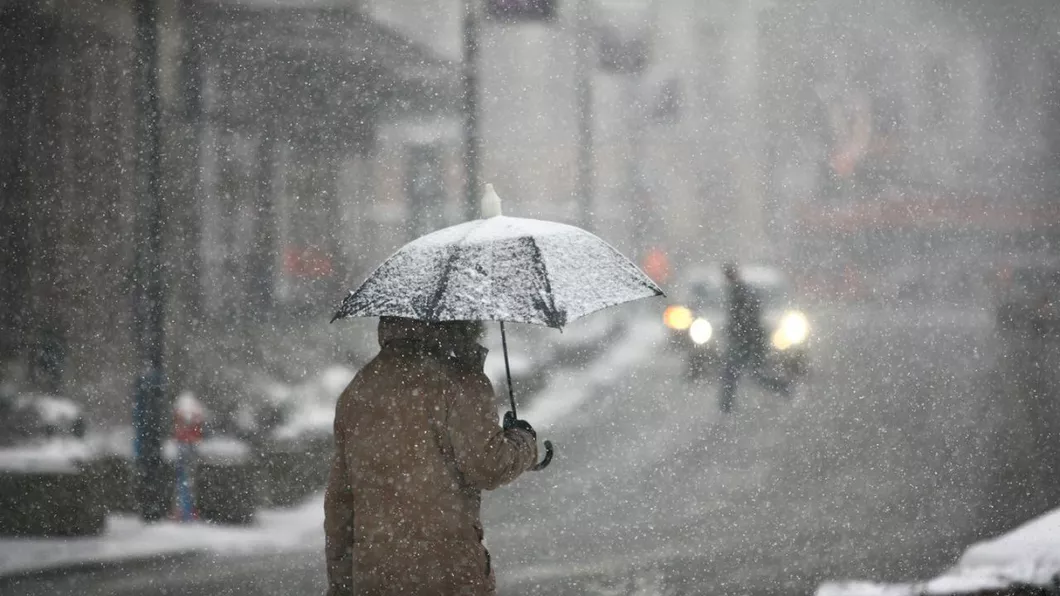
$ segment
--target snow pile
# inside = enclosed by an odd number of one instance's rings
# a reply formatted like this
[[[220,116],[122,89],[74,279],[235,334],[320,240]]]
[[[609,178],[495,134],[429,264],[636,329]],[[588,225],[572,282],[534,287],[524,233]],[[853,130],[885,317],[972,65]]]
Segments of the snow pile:
[[[1002,588],[1018,584],[1044,586],[1060,583],[1060,508],[997,538],[972,545],[962,556],[955,567],[942,575],[929,581],[905,584],[880,584],[869,582],[827,582],[818,588],[815,596],[906,596],[966,594]]]
[[[330,435],[333,431],[335,408],[334,404],[329,407],[318,404],[310,404],[306,406],[295,409],[292,416],[286,421],[275,429],[271,436],[278,441],[297,441],[303,438]]]
[[[237,465],[248,462],[251,454],[250,449],[246,443],[240,440],[230,437],[218,435],[205,438],[195,446],[196,460],[204,464],[221,466],[226,465]],[[168,461],[175,461],[177,454],[177,443],[172,440],[167,440],[163,445],[163,457]]]
[[[1051,582],[1060,574],[1060,509],[1057,509],[997,538],[975,544],[966,551],[959,561],[957,569],[976,570],[983,574],[989,573],[997,577],[1010,581],[1041,585]]]
[[[35,394],[20,396],[19,403],[29,405],[35,408],[40,418],[41,422],[47,425],[58,427],[65,427],[73,424],[81,415],[81,408],[71,399],[56,396]]]
[[[0,449],[0,472],[63,474],[75,474],[80,472],[82,463],[91,459],[94,451],[81,439],[65,437],[54,437]]]
[[[251,455],[249,446],[243,441],[227,435],[209,435],[196,445],[196,452],[200,462],[215,465],[235,465],[247,462]],[[133,432],[131,428],[126,427],[87,437],[98,454],[119,457],[131,461],[133,457]],[[171,462],[176,460],[177,452],[176,440],[170,438],[163,441],[162,454],[165,460]]]
[[[106,530],[102,536],[71,538],[18,538],[0,539],[0,576],[76,565],[120,562],[149,559],[162,556],[198,553],[211,553],[221,555],[244,555],[321,549],[323,545],[323,495],[316,495],[298,507],[291,509],[260,511],[256,525],[245,527],[221,527],[199,522],[191,523],[166,522],[147,524],[135,516],[109,516]]]
[[[356,371],[344,366],[334,365],[324,370],[320,375],[301,384],[292,386],[275,384],[270,391],[279,398],[274,401],[282,402],[285,412],[284,420],[271,431],[271,438],[280,441],[295,441],[307,437],[330,436],[333,429],[335,408],[339,396],[352,379]]]

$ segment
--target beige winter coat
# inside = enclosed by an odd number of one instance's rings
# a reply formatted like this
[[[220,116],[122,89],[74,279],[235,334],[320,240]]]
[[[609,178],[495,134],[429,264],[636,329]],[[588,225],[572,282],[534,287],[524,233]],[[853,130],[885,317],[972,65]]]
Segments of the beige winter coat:
[[[528,431],[500,428],[491,385],[482,371],[482,357],[448,355],[435,326],[406,320],[384,321],[379,328],[381,351],[353,380],[339,398],[335,420],[336,449],[325,500],[325,531],[330,595],[405,595],[494,594],[495,582],[488,555],[482,543],[483,532],[480,519],[480,492],[506,484],[533,465],[537,457],[536,441]]]

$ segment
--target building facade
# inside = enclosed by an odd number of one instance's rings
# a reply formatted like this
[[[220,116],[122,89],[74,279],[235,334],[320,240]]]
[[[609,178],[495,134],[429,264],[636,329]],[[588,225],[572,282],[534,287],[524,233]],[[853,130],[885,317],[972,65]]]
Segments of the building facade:
[[[357,3],[297,3],[287,6],[223,0],[171,0],[159,4],[162,185],[167,374],[171,388],[195,388],[206,394],[231,392],[222,399],[235,401],[257,388],[243,386],[247,371],[260,371],[268,347],[310,317],[327,323],[327,311],[378,255],[393,231],[379,226],[375,196],[394,165],[379,148],[380,129],[420,113],[451,113],[460,78],[449,62],[363,13]],[[122,1],[39,3],[27,0],[0,4],[0,155],[5,163],[0,174],[0,265],[4,272],[0,288],[0,380],[5,386],[66,394],[92,406],[97,417],[123,419],[141,359],[133,340],[133,284],[144,193],[138,157],[133,4]],[[417,164],[408,186],[419,188],[432,174]],[[289,337],[296,352],[306,338]],[[442,171],[429,157],[420,160]]]

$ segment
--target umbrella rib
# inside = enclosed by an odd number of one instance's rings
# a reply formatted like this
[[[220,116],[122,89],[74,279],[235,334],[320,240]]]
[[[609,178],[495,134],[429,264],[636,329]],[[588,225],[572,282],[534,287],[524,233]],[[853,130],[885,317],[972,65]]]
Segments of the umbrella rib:
[[[448,286],[451,271],[459,255],[459,246],[455,243],[451,248],[447,256],[445,266],[435,292],[430,301],[429,315],[428,320],[438,320],[440,303]]]
[[[526,237],[532,252],[533,262],[539,269],[545,288],[545,294],[547,301],[548,315],[550,322],[550,326],[558,328],[562,327],[565,323],[564,319],[556,309],[555,300],[552,290],[547,268],[544,261],[542,252],[536,240],[532,235]]]
[[[440,303],[448,287],[451,272],[454,265],[460,254],[461,243],[479,226],[471,226],[460,240],[453,242],[448,253],[442,274],[434,295],[431,300],[429,311],[429,320],[438,320]]]

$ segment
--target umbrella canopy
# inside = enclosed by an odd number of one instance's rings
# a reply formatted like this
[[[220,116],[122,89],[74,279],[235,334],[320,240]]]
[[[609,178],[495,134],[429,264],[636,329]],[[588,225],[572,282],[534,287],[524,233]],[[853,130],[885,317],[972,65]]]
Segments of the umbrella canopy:
[[[393,316],[433,321],[462,320],[495,320],[536,324],[559,328],[578,318],[604,308],[641,298],[663,295],[661,289],[624,256],[595,235],[574,226],[538,220],[497,215],[445,228],[410,242],[382,264],[359,288],[348,295],[332,320],[352,316]]]

